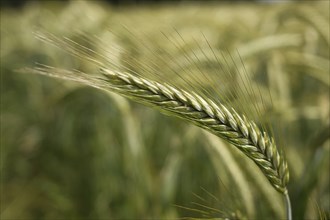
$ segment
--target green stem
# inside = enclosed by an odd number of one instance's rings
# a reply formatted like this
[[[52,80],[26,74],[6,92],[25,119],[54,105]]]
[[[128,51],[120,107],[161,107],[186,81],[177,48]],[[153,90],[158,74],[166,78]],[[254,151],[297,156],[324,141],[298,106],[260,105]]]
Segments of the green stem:
[[[290,198],[288,192],[286,191],[284,195],[285,195],[286,205],[286,212],[287,218],[288,220],[292,220],[292,212]]]

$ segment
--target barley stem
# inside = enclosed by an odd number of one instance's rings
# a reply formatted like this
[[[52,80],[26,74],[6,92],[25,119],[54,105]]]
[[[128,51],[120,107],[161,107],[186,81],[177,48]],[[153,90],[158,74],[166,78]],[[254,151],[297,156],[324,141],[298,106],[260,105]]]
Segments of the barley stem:
[[[287,214],[286,212],[287,218],[288,220],[292,220],[292,214],[291,203],[289,195],[287,191],[286,191],[284,195],[285,197],[286,204],[286,208]]]

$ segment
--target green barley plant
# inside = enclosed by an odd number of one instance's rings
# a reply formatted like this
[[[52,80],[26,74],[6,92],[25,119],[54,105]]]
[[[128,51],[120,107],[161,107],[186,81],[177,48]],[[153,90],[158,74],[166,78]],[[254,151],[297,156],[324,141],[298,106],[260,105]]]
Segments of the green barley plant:
[[[2,106],[2,148],[3,190],[1,217],[5,219],[24,218],[78,218],[82,217],[101,218],[157,218],[278,219],[303,219],[328,218],[328,142],[328,115],[329,109],[327,91],[330,84],[328,79],[329,63],[327,24],[326,8],[323,3],[268,6],[264,5],[231,5],[219,7],[187,5],[177,8],[169,6],[151,10],[147,7],[128,9],[117,9],[95,3],[73,1],[63,8],[58,5],[28,5],[19,18],[12,11],[2,11],[1,48]],[[41,74],[60,79],[54,80],[37,76]],[[136,102],[152,107],[147,108],[134,103]],[[106,91],[102,93],[90,87]],[[27,74],[18,74],[16,70]]]

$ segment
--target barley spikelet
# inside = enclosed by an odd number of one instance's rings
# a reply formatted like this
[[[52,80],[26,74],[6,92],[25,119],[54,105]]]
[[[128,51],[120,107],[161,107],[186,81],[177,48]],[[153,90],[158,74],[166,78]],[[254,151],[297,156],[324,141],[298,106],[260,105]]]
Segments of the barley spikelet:
[[[265,132],[261,132],[254,122],[248,121],[245,116],[241,116],[232,108],[230,109],[221,104],[216,104],[211,100],[203,97],[193,92],[188,92],[164,83],[160,83],[152,81],[126,73],[112,71],[105,69],[101,69],[107,83],[118,93],[142,103],[156,107],[161,111],[178,117],[191,122],[198,126],[203,128],[226,140],[238,148],[255,162],[265,175],[276,190],[282,193],[286,193],[286,188],[289,178],[288,167],[283,155],[279,153],[273,139]]]

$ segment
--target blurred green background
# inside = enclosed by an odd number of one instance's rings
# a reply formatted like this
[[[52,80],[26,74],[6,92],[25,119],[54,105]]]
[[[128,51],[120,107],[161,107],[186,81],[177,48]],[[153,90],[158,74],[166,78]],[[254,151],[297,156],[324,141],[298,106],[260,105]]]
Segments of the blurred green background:
[[[136,51],[141,45],[141,39],[125,33],[123,26],[149,36],[142,42],[153,48],[162,47],[180,60],[184,54],[176,51],[159,37],[166,27],[166,33],[179,31],[185,39],[196,33],[204,33],[215,50],[225,48],[232,52],[239,51],[249,72],[262,75],[264,85],[273,95],[274,109],[270,112],[262,112],[264,117],[274,116],[281,127],[281,138],[291,174],[289,186],[292,202],[294,219],[330,219],[329,176],[329,1],[299,3],[253,4],[215,4],[189,3],[119,7],[113,7],[98,1],[74,1],[63,3],[55,1],[29,3],[19,9],[1,8],[1,219],[178,219],[186,217],[201,218],[258,219],[283,219],[285,210],[282,197],[271,186],[252,162],[231,146],[191,125],[120,97],[77,84],[35,75],[17,73],[15,70],[38,62],[62,68],[88,70],[92,69],[88,64],[67,54],[63,51],[35,39],[33,31],[42,28],[52,33],[74,39],[80,39],[79,33],[101,37],[109,45],[98,45],[98,51],[122,48],[128,57],[132,57],[143,63],[162,64],[150,54]],[[190,52],[194,49],[187,40],[187,47]],[[120,57],[115,57],[113,62],[121,62]],[[143,68],[137,64],[134,68]]]

